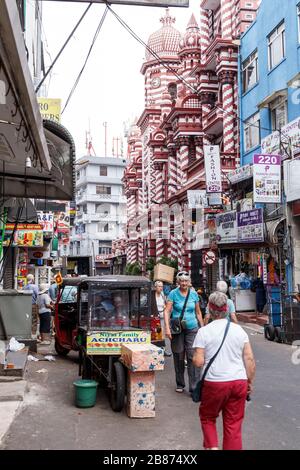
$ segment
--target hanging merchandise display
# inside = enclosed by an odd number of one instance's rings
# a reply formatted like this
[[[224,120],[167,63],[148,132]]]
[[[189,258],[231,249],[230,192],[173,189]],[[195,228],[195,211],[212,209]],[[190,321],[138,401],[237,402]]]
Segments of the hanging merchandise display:
[[[26,280],[28,273],[28,266],[29,260],[28,253],[28,249],[24,248],[20,248],[18,253],[17,274],[17,288],[20,289],[24,288],[26,284]]]

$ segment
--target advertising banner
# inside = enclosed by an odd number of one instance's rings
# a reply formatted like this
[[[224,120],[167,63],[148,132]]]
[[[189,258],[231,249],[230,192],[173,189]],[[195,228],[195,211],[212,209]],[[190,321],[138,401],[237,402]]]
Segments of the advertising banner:
[[[54,227],[54,217],[52,212],[48,212],[38,211],[37,214],[39,223],[43,228],[44,235],[51,236],[53,235]]]
[[[240,182],[249,178],[252,177],[253,173],[252,170],[253,170],[251,165],[247,163],[247,165],[242,166],[228,173],[227,178],[228,176],[228,179],[232,184]]]
[[[150,344],[151,340],[151,333],[148,331],[117,331],[101,331],[87,336],[87,354],[96,355],[96,354],[103,355],[116,355],[121,354],[121,344]]]
[[[206,188],[207,193],[222,193],[221,167],[219,146],[212,146],[204,145],[204,151],[205,167],[207,190]]]
[[[38,224],[18,224],[12,241],[11,240],[12,234],[16,224],[6,224],[3,246],[9,246],[10,242],[12,246],[33,247],[43,247],[43,233],[42,226]]]
[[[253,157],[253,181],[254,203],[281,203],[281,156],[277,155],[255,154]]]
[[[217,242],[220,244],[236,243],[238,238],[237,224],[237,220],[236,211],[226,212],[221,214],[217,214],[216,218],[217,232]]]
[[[254,209],[250,211],[241,212],[237,213],[238,243],[250,243],[263,242],[264,240],[263,212],[263,209]]]

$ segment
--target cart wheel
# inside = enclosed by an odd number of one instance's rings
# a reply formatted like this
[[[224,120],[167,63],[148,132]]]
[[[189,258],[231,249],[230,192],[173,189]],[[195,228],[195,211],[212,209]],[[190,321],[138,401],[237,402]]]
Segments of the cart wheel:
[[[56,339],[55,342],[55,350],[59,356],[66,356],[69,352],[70,350],[66,348],[65,348],[62,346],[60,344]]]
[[[124,406],[125,396],[126,383],[125,376],[125,370],[122,364],[118,361],[113,363],[112,378],[112,387],[110,390],[110,402],[112,410],[118,412],[122,411]]]
[[[275,337],[275,328],[274,326],[269,324],[270,325],[267,325],[265,330],[266,338],[266,339],[270,341],[274,341]]]
[[[275,327],[275,341],[279,343],[282,343],[283,342],[282,331],[281,327]]]

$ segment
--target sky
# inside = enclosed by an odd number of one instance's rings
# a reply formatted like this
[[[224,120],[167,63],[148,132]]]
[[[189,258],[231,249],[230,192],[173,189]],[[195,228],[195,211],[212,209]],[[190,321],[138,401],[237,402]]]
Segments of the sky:
[[[145,49],[118,22],[109,11],[105,20],[80,81],[60,121],[71,133],[75,141],[77,158],[86,155],[86,132],[90,129],[93,146],[97,156],[105,156],[105,128],[103,123],[107,121],[107,155],[112,156],[113,138],[124,137],[124,123],[131,122],[144,111],[144,77],[140,72],[145,56]],[[63,107],[78,75],[83,65],[95,32],[105,8],[104,4],[93,4],[56,64],[46,86],[48,98],[61,98]],[[50,65],[75,25],[89,4],[58,1],[42,1],[42,27],[46,68]],[[165,13],[165,8],[111,5],[112,7],[143,41],[147,42],[150,35],[162,26],[159,20]],[[199,24],[199,10],[200,0],[190,0],[189,8],[170,8],[170,14],[177,19],[174,27],[183,33],[193,12]],[[127,146],[124,139],[124,157]]]

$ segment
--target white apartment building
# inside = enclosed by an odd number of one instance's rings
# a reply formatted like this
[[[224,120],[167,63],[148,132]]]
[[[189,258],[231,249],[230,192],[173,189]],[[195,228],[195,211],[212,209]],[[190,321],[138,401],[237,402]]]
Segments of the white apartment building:
[[[103,269],[108,269],[108,261],[105,265],[105,259],[109,258],[112,250],[112,241],[118,237],[123,238],[126,225],[126,200],[122,181],[124,170],[126,166],[126,160],[119,158],[85,156],[76,161],[76,200],[77,210],[74,227],[72,229],[70,244],[70,256],[92,256],[93,265],[95,269],[95,274],[103,272]]]

